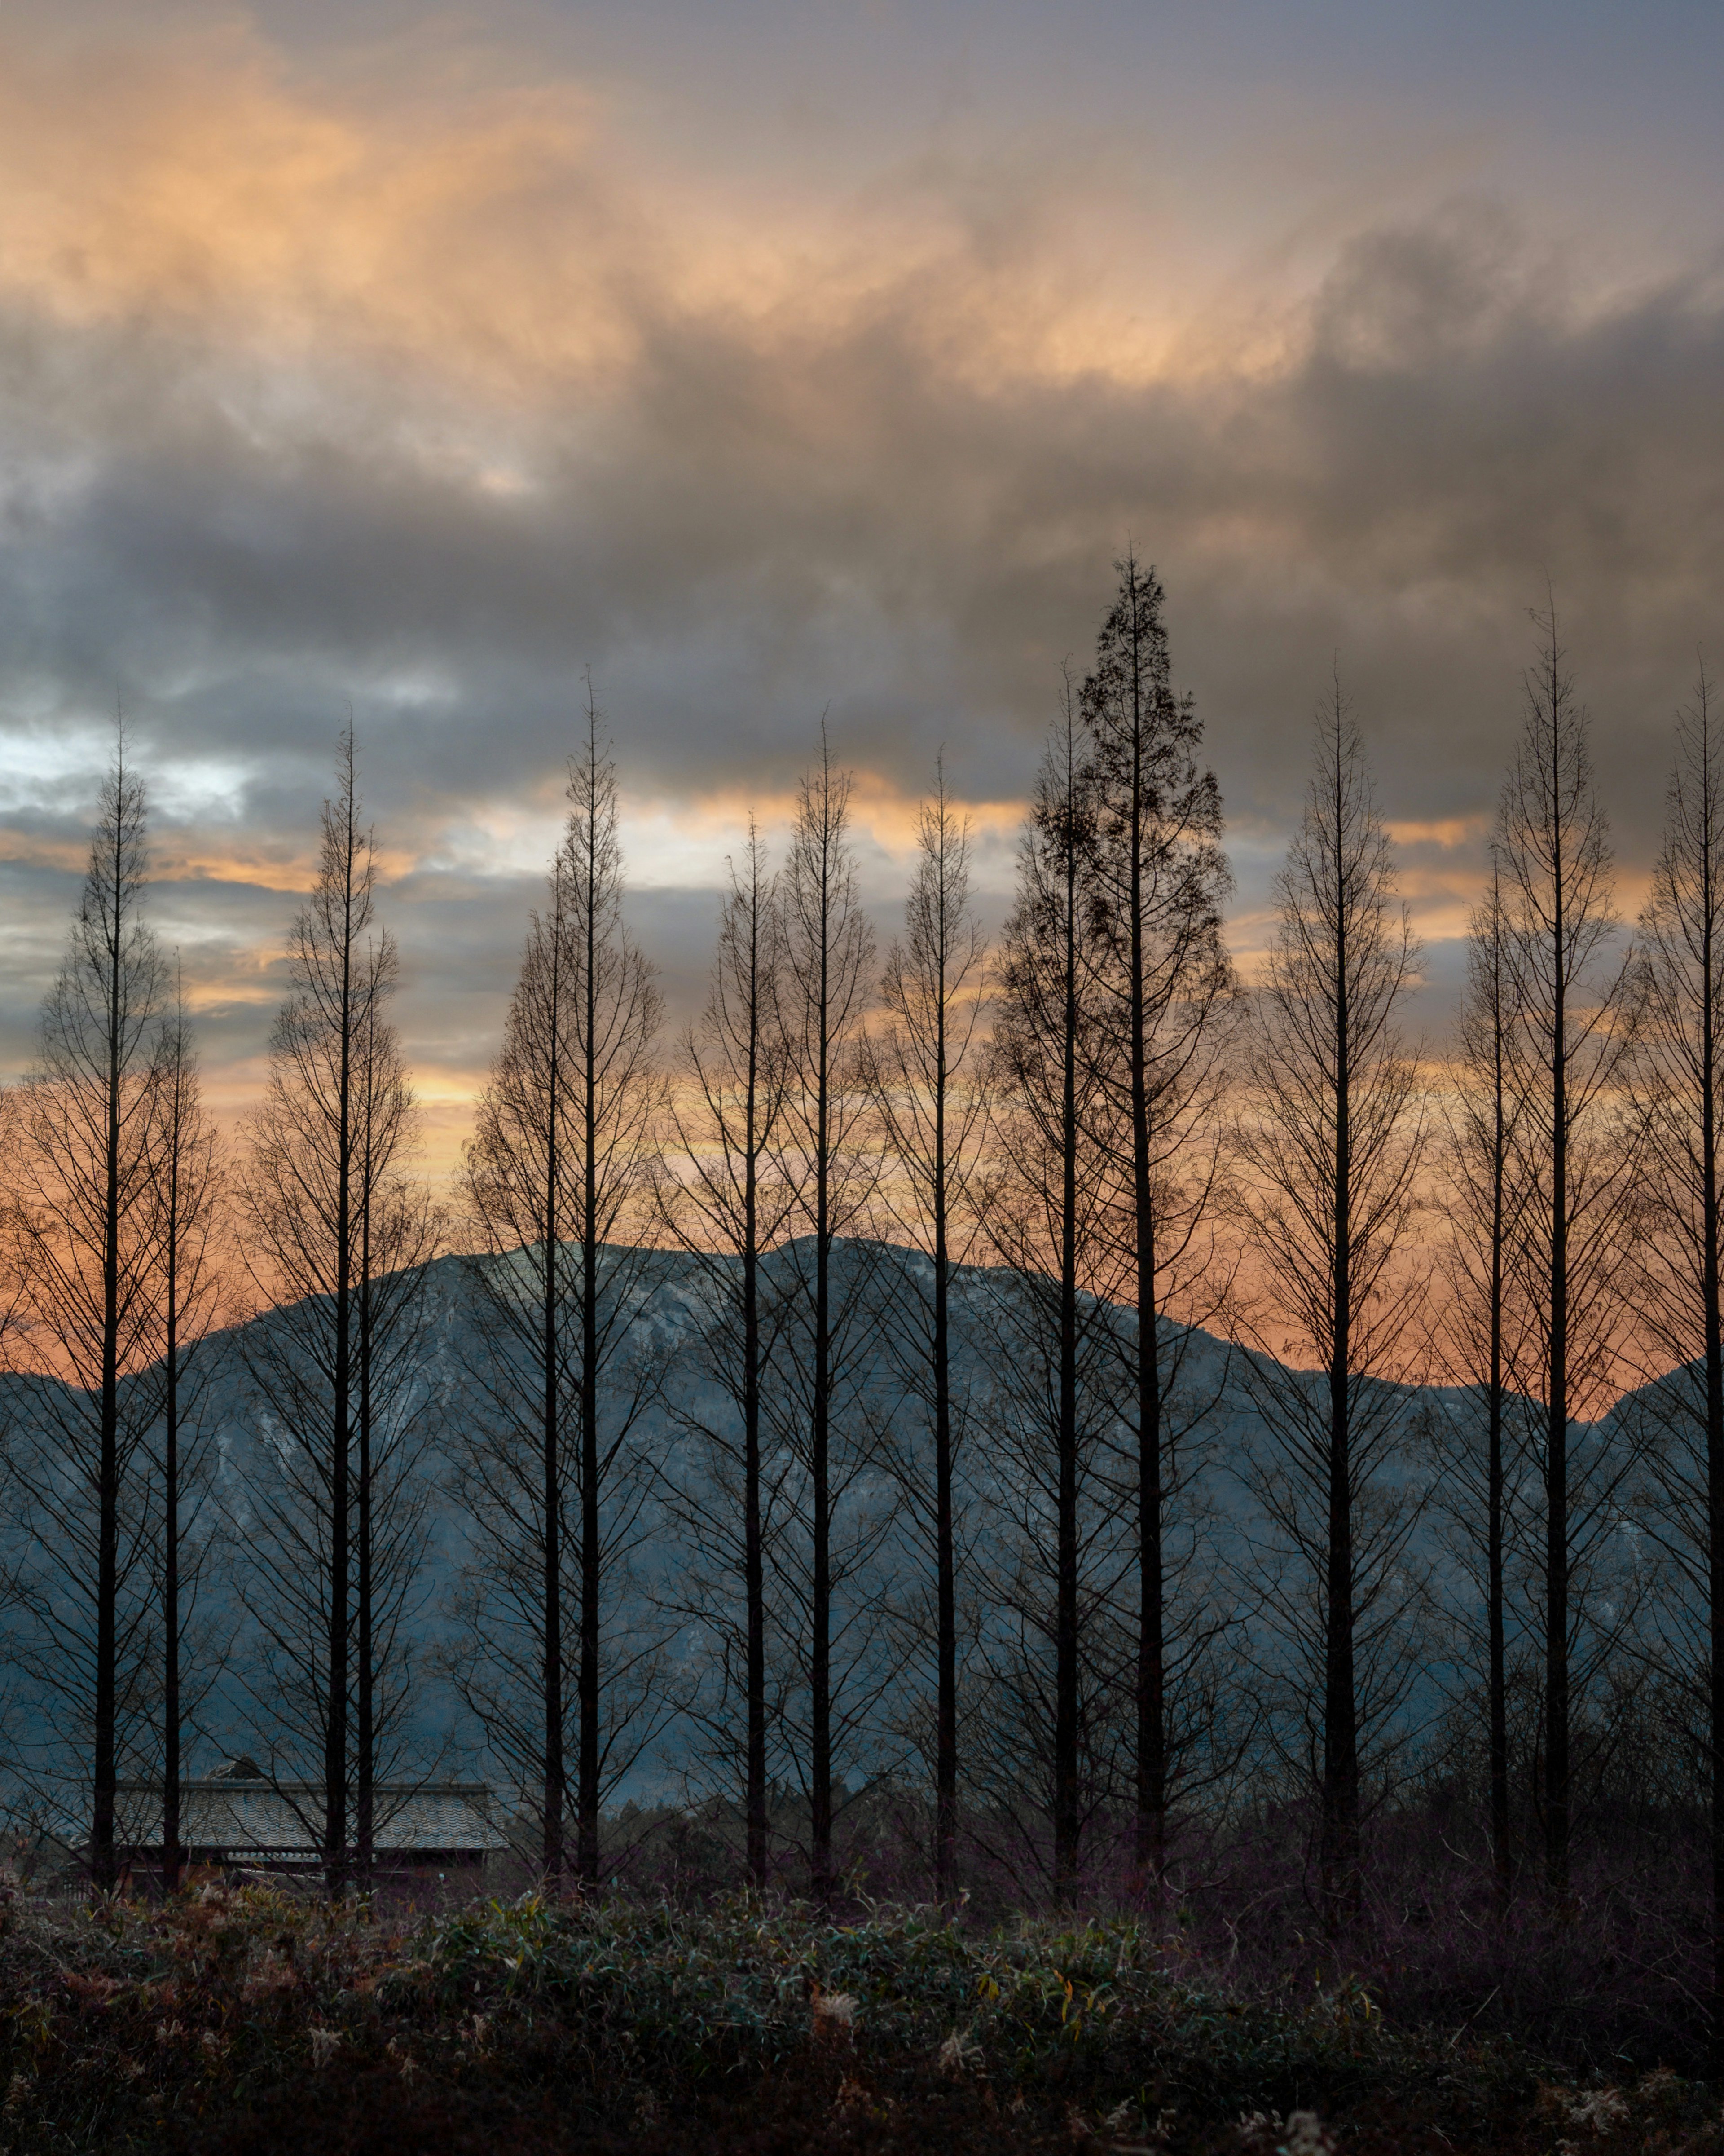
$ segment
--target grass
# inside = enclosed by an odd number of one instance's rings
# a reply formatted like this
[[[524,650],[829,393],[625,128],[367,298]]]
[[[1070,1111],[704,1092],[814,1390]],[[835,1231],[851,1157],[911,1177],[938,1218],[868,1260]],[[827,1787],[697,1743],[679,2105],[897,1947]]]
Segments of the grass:
[[[159,2150],[223,2156],[397,2156],[703,2150],[774,2156],[812,2150],[1006,2156],[1031,2150],[1217,2152],[1537,2151],[1572,2156],[1721,2149],[1718,2103],[1702,2086],[1659,2068],[1609,2081],[1562,2070],[1511,2036],[1396,2022],[1356,1979],[1313,1989],[1297,2002],[1244,1994],[1194,1966],[1188,1947],[1131,1919],[967,1928],[927,1909],[877,1907],[843,1923],[800,1904],[734,1897],[698,1909],[617,1896],[596,1903],[529,1895],[417,1919],[262,1887],[199,1890],[162,1906],[8,1907],[0,1949],[0,2149],[21,2152]]]

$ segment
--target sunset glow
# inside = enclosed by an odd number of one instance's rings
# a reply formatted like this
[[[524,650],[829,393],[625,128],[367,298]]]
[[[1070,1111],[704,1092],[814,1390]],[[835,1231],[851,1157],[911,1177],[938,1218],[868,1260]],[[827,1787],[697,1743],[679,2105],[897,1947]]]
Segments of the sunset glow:
[[[270,7],[8,11],[0,30],[0,305],[8,581],[0,649],[0,869],[9,953],[0,1061],[23,1066],[117,705],[151,787],[159,923],[187,964],[214,1086],[236,1108],[256,1083],[285,930],[313,874],[316,806],[350,708],[405,970],[404,1026],[444,1166],[490,1052],[521,927],[557,834],[563,767],[588,665],[616,747],[631,885],[679,1024],[697,995],[717,892],[751,812],[778,844],[822,721],[856,780],[856,825],[868,901],[889,935],[936,750],[972,816],[983,896],[997,922],[1010,889],[1016,829],[1065,658],[1081,660],[1127,540],[1162,570],[1180,683],[1195,695],[1229,803],[1238,893],[1228,936],[1248,976],[1261,960],[1273,874],[1297,810],[1309,711],[1337,664],[1365,727],[1430,980],[1424,1021],[1439,1033],[1518,707],[1529,606],[1553,588],[1566,613],[1631,899],[1644,888],[1674,711],[1711,624],[1720,302],[1701,173],[1717,155],[1684,84],[1706,71],[1671,34],[1655,131],[1631,100],[1578,151],[1573,114],[1607,109],[1618,30],[1602,15],[1546,66],[1532,10],[1401,31],[1337,6],[1301,46],[1267,11],[1096,10],[1085,37],[1056,53],[1040,23],[950,7],[899,33],[746,9],[725,38],[673,4],[611,16],[551,1],[501,10],[481,33],[394,5],[340,16]]]

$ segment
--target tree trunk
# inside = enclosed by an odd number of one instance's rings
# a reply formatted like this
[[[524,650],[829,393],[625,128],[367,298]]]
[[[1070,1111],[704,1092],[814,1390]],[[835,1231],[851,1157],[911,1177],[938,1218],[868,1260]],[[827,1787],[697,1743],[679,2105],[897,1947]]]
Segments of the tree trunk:
[[[1506,1909],[1512,1887],[1506,1672],[1504,1406],[1505,1196],[1506,1130],[1504,1100],[1502,1024],[1500,1004],[1493,1013],[1493,1157],[1489,1267],[1489,1364],[1487,1409],[1487,1620],[1489,1754],[1491,1833],[1499,1900]]]
[[[1078,1568],[1078,1450],[1077,1177],[1080,1132],[1077,1100],[1079,997],[1076,913],[1078,891],[1075,850],[1068,835],[1065,881],[1061,1131],[1062,1134],[1056,1522],[1055,1712],[1054,1758],[1054,1874],[1056,1900],[1067,1903],[1075,1892],[1079,1866],[1080,1827]]]
[[[598,1389],[598,1091],[595,1042],[596,1007],[594,906],[590,894],[586,908],[585,1023],[582,1070],[582,1179],[580,1415],[581,1444],[581,1630],[578,1681],[580,1715],[578,1779],[577,1873],[584,1887],[594,1887],[599,1877],[600,1712],[599,1626],[603,1560],[601,1534]]]
[[[178,1887],[182,1861],[181,1835],[182,1726],[180,1658],[179,1502],[178,1187],[177,1142],[170,1165],[169,1212],[166,1242],[166,1332],[164,1356],[163,1544],[163,1753],[162,1874],[164,1894],[172,1894]]]
[[[936,1640],[935,1882],[936,1898],[944,1899],[952,1891],[956,1860],[957,1746],[957,1635],[947,1224],[945,1195],[945,1079],[942,1004],[939,1091],[936,1101],[936,1140],[933,1358],[935,1390]]]
[[[119,1460],[118,1393],[120,1347],[121,1132],[122,1109],[122,1027],[123,950],[121,919],[116,902],[109,963],[107,1100],[102,1219],[103,1298],[100,1366],[101,1400],[98,1469],[98,1542],[96,1597],[96,1651],[93,1739],[94,1793],[91,1853],[93,1876],[99,1889],[110,1892],[115,1884],[115,1813],[116,1777],[116,1732]],[[115,819],[114,884],[116,894],[121,886],[121,829]]]
[[[1326,1922],[1332,1934],[1353,1907],[1358,1850],[1359,1786],[1353,1625],[1353,1567],[1351,1440],[1352,1198],[1351,988],[1345,898],[1337,908],[1338,926],[1335,957],[1335,1111],[1331,1361],[1329,1371],[1328,1532],[1325,1612],[1326,1623],[1322,1869]],[[1337,769],[1337,823],[1342,795]]]
[[[325,1863],[327,1894],[331,1900],[340,1899],[347,1887],[347,1838],[351,1399],[352,1168],[353,1144],[351,1093],[353,1009],[351,915],[353,814],[351,794],[347,806],[347,885],[341,968],[336,1236],[335,1327],[330,1491],[331,1540],[329,1590],[328,1680],[325,1758]]]
[[[1720,1746],[1724,1743],[1724,1312],[1721,1312],[1721,1210],[1718,1180],[1717,1082],[1717,1014],[1714,969],[1715,894],[1712,886],[1711,788],[1708,782],[1703,861],[1701,1028],[1702,1301],[1706,1373],[1706,1439],[1710,1650],[1709,1768],[1713,1933],[1711,2021],[1712,2072],[1724,2077],[1724,1781],[1719,1768]]]
[[[371,1236],[372,1165],[367,1141],[360,1210],[359,1390],[357,1527],[357,1686],[355,1852],[359,1883],[367,1892],[372,1886],[374,1860],[376,1753],[374,1683],[372,1502],[372,1313]]]
[[[811,1446],[812,1555],[810,1666],[811,1887],[816,1902],[829,1902],[834,1890],[830,1636],[831,1616],[831,1532],[829,1474],[831,1239],[830,1235],[829,1084],[829,1045],[824,1035],[828,972],[824,952],[821,963],[822,1029],[817,1084],[816,1265]]]
[[[757,1204],[757,1163],[752,1152],[746,1168],[747,1223],[744,1253],[744,1577],[746,1650],[745,1809],[747,1871],[752,1884],[762,1888],[767,1880],[769,1832],[766,1762],[765,1594],[761,1482],[761,1355]]]
[[[1561,802],[1556,798],[1552,822],[1557,834],[1552,867],[1554,1002],[1552,1024],[1550,1302],[1546,1481],[1547,1511],[1545,1840],[1547,1882],[1554,1899],[1565,1903],[1568,1891],[1570,1784],[1570,1673],[1568,1651],[1568,1426],[1569,1133],[1565,939],[1567,902],[1561,840]]]
[[[561,1465],[559,1372],[560,1313],[557,1287],[558,1210],[557,1079],[553,1055],[553,1072],[547,1091],[546,1168],[542,1255],[541,1346],[543,1378],[541,1440],[543,1558],[541,1611],[542,1640],[543,1789],[541,1860],[546,1876],[554,1886],[562,1875],[566,1783],[562,1623]],[[552,1040],[559,1019],[553,983],[552,1003]]]
[[[759,892],[757,880],[751,893],[742,1252],[743,1286],[744,1553],[745,1646],[745,1813],[746,1861],[750,1881],[762,1889],[767,1881],[769,1833],[766,1759],[765,1589],[761,1477],[761,1368],[759,1189],[761,1053]]]

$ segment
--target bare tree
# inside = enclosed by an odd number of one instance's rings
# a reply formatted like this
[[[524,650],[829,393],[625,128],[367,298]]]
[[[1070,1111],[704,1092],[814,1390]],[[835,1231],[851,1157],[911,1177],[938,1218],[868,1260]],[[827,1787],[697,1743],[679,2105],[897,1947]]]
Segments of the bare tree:
[[[1006,1510],[1016,1493],[1017,1576],[1002,1582],[1012,1672],[995,1685],[1010,1745],[1045,1763],[1054,1894],[1065,1901],[1076,1888],[1085,1820],[1086,1641],[1112,1584],[1094,1577],[1099,1552],[1095,1455],[1109,1414],[1104,1377],[1107,1324],[1095,1269],[1106,1265],[1106,1101],[1097,1084],[1100,952],[1092,880],[1096,804],[1092,771],[1069,680],[1063,716],[1046,752],[1020,846],[1018,897],[1002,937],[994,1040],[1003,1152],[1013,1171],[992,1210],[992,1237],[1012,1276],[1012,1294],[997,1315],[996,1356],[1003,1369],[1003,1433],[1013,1441]],[[1041,1667],[1037,1644],[1050,1650],[1051,1671]]]
[[[322,1810],[317,1825],[329,1892],[341,1894],[355,1865],[370,1864],[371,1804],[384,1754],[403,1742],[411,1661],[403,1618],[414,1605],[428,1491],[422,1472],[430,1402],[421,1370],[426,1261],[434,1252],[434,1219],[403,1173],[414,1137],[413,1108],[387,1009],[398,978],[395,943],[376,923],[376,844],[361,819],[351,729],[341,743],[338,797],[323,805],[318,880],[289,938],[290,992],[273,1030],[267,1092],[249,1125],[237,1187],[249,1266],[268,1314],[244,1330],[241,1346],[263,1424],[247,1491],[250,1534],[275,1559],[249,1572],[240,1588],[256,1640],[253,1694],[275,1750],[295,1760],[306,1728],[321,1738]]]
[[[1396,1020],[1418,957],[1406,912],[1394,900],[1392,860],[1359,737],[1338,684],[1317,719],[1315,765],[1303,820],[1277,882],[1277,922],[1257,1000],[1249,1065],[1252,1097],[1240,1131],[1262,1296],[1248,1327],[1264,1353],[1241,1365],[1272,1446],[1254,1479],[1270,1522],[1296,1567],[1276,1595],[1301,1671],[1301,1693],[1321,1703],[1309,1729],[1321,1805],[1321,1865],[1326,1917],[1335,1923],[1356,1895],[1362,1732],[1379,1728],[1405,1691],[1405,1661],[1398,1661],[1397,1586],[1414,1521],[1411,1506],[1382,1489],[1380,1470],[1398,1437],[1405,1405],[1383,1377],[1393,1368],[1408,1320],[1397,1267],[1414,1202],[1421,1142],[1414,1065],[1401,1046]],[[1273,1358],[1289,1351],[1320,1365],[1320,1381]]]
[[[1644,1343],[1665,1373],[1644,1399],[1658,1426],[1646,1521],[1676,1575],[1677,1594],[1663,1614],[1664,1661],[1684,1709],[1687,1737],[1705,1768],[1711,1803],[1713,1948],[1711,2036],[1715,2061],[1724,2071],[1724,1797],[1717,1752],[1724,1730],[1724,1190],[1721,1190],[1720,1131],[1724,1123],[1724,750],[1709,678],[1702,666],[1690,706],[1680,715],[1664,838],[1639,929],[1641,1024],[1632,1075],[1642,1158],[1635,1301]]]
[[[9,1471],[31,1545],[37,1674],[55,1702],[54,1722],[87,1741],[93,1797],[89,1861],[97,1886],[115,1881],[115,1802],[118,1756],[139,1727],[147,1622],[148,1526],[133,1469],[156,1408],[153,1332],[159,1228],[154,1169],[156,1105],[155,1045],[166,975],[142,907],[146,874],[144,785],[127,762],[123,730],[103,792],[84,889],[62,968],[42,1008],[35,1061],[19,1102],[13,1217],[26,1358],[40,1372],[36,1426],[10,1450]]]
[[[931,1264],[926,1292],[909,1272],[892,1303],[889,1334],[930,1424],[931,1488],[916,1455],[898,1455],[915,1522],[931,1548],[935,1594],[934,1864],[936,1894],[951,1891],[956,1840],[958,1774],[957,1557],[954,1476],[956,1455],[971,1417],[968,1388],[954,1395],[951,1276],[974,1251],[984,1215],[988,1101],[982,1055],[987,943],[971,904],[968,827],[947,796],[942,758],[936,765],[935,795],[919,811],[917,867],[906,904],[905,936],[890,948],[880,991],[885,1023],[867,1043],[865,1068],[888,1162],[882,1192],[889,1219]]]
[[[803,1654],[807,1702],[806,1774],[810,1809],[810,1881],[816,1898],[829,1899],[833,1888],[835,1730],[847,1727],[850,1712],[834,1705],[834,1637],[846,1640],[838,1688],[853,1671],[863,1635],[857,1611],[834,1615],[834,1519],[855,1483],[860,1422],[849,1394],[863,1359],[870,1285],[867,1253],[852,1240],[835,1269],[835,1245],[865,1219],[877,1167],[865,1131],[868,1102],[857,1059],[859,1030],[871,983],[875,939],[859,894],[849,834],[851,778],[834,767],[823,724],[819,762],[800,781],[798,816],[781,886],[784,923],[784,1019],[790,1072],[782,1159],[796,1190],[798,1215],[808,1231],[785,1255],[795,1280],[793,1312],[786,1332],[783,1364],[808,1489],[802,1561],[784,1541],[782,1586],[805,1603]],[[840,1570],[854,1581],[880,1533],[858,1513]]]
[[[1583,1614],[1575,1592],[1591,1562],[1603,1558],[1619,1523],[1627,1461],[1607,1458],[1592,1432],[1583,1462],[1574,1458],[1576,1409],[1596,1401],[1612,1376],[1621,1309],[1613,1278],[1621,1257],[1631,1162],[1619,1088],[1634,1037],[1634,974],[1626,953],[1618,953],[1608,825],[1594,788],[1585,715],[1576,700],[1552,608],[1538,617],[1540,657],[1526,678],[1526,717],[1520,747],[1504,792],[1497,842],[1503,876],[1506,969],[1516,1022],[1510,1036],[1514,1090],[1523,1103],[1518,1148],[1526,1191],[1521,1296],[1534,1323],[1521,1383],[1543,1410],[1532,1437],[1543,1487],[1544,1851],[1547,1883],[1559,1900],[1568,1894],[1572,1800],[1571,1727],[1578,1649],[1583,1688],[1608,1643],[1596,1631],[1588,1649],[1576,1630]]]
[[[220,1358],[193,1352],[216,1321],[223,1289],[219,1243],[225,1191],[218,1135],[203,1106],[198,1063],[182,978],[177,968],[173,995],[162,1021],[155,1051],[155,1127],[151,1145],[157,1253],[154,1343],[160,1352],[160,1451],[154,1463],[159,1486],[162,1860],[165,1892],[177,1888],[184,1854],[181,1840],[182,1744],[187,1717],[208,1691],[218,1671],[209,1666],[193,1677],[188,1697],[182,1661],[202,1578],[212,1553],[210,1433],[208,1415],[212,1380],[223,1365]]]
[[[1447,1229],[1442,1252],[1448,1302],[1443,1316],[1452,1359],[1482,1400],[1483,1458],[1470,1407],[1456,1421],[1439,1415],[1433,1426],[1442,1469],[1435,1482],[1460,1576],[1483,1606],[1482,1661],[1486,1706],[1490,1835],[1500,1895],[1506,1901],[1512,1880],[1508,1735],[1508,1568],[1513,1535],[1509,1508],[1514,1464],[1525,1439],[1523,1404],[1511,1382],[1526,1326],[1515,1257],[1523,1231],[1526,1192],[1520,1170],[1521,1102],[1511,1058],[1516,1024],[1501,868],[1494,860],[1491,881],[1470,921],[1465,987],[1441,1163]]]
[[[378,1820],[377,1790],[392,1712],[398,1710],[404,1673],[400,1629],[408,1608],[403,1590],[418,1568],[418,1541],[429,1492],[417,1472],[437,1414],[423,1368],[429,1318],[425,1270],[441,1245],[445,1222],[424,1186],[408,1172],[418,1146],[419,1118],[393,1026],[382,1015],[395,982],[393,941],[385,936],[378,944],[372,988],[365,1000],[354,1075],[358,1243],[354,1336],[357,1394],[354,1427],[354,1855],[359,1880],[370,1883]],[[396,1699],[379,1698],[393,1679]]]
[[[477,1258],[471,1269],[487,1353],[475,1373],[486,1410],[471,1428],[464,1471],[476,1538],[469,1583],[475,1632],[462,1685],[496,1748],[537,1784],[543,1863],[554,1877],[565,1863],[569,1676],[575,1709],[575,1871],[584,1882],[597,1881],[603,1795],[650,1736],[656,1662],[652,1643],[617,1617],[630,1585],[630,1560],[644,1535],[650,1481],[639,1453],[643,1415],[655,1391],[639,1325],[653,1255],[625,1240],[654,1211],[663,1085],[651,1055],[661,1009],[651,969],[623,929],[616,782],[589,689],[584,742],[570,770],[570,810],[552,875],[548,911],[533,918],[499,1057],[480,1103],[463,1182]],[[572,1643],[564,1620],[568,1600],[577,1613]]]
[[[1118,1329],[1133,1450],[1137,1601],[1132,1680],[1135,1846],[1138,1867],[1162,1868],[1174,1774],[1169,1744],[1167,1486],[1185,1418],[1172,1408],[1187,1334],[1162,1328],[1170,1304],[1201,1323],[1222,1301],[1213,1231],[1234,977],[1219,933],[1230,875],[1221,849],[1222,802],[1213,773],[1198,762],[1203,733],[1189,699],[1174,694],[1162,585],[1128,551],[1081,696],[1082,715],[1093,738],[1097,816],[1093,877],[1103,933],[1107,1013],[1101,1069],[1120,1137],[1118,1214],[1134,1323]]]
[[[666,1183],[670,1227],[690,1240],[702,1297],[701,1325],[689,1358],[696,1386],[675,1418],[697,1453],[675,1503],[698,1555],[675,1604],[683,1615],[719,1639],[716,1697],[690,1709],[720,1745],[742,1792],[747,1876],[764,1885],[769,1856],[767,1576],[772,1503],[782,1476],[767,1475],[762,1446],[769,1429],[763,1404],[779,1315],[779,1298],[762,1261],[785,1230],[795,1190],[781,1172],[777,1154],[790,1075],[781,1006],[784,950],[777,886],[752,818],[741,870],[732,864],[706,1006],[684,1041],[684,1081],[670,1111],[683,1179]],[[738,1691],[743,1705],[741,1758],[736,1759],[731,1710]],[[702,1378],[717,1393],[718,1413],[706,1405]]]

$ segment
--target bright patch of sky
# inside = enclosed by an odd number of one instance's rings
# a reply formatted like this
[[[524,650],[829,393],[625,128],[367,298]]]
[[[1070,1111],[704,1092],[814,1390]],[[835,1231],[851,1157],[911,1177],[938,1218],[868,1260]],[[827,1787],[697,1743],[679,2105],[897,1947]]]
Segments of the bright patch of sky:
[[[0,1067],[17,1067],[63,930],[121,696],[175,882],[161,915],[195,968],[212,1071],[239,1096],[254,1080],[287,927],[311,869],[337,735],[351,708],[403,966],[407,1045],[449,1124],[494,1044],[521,937],[561,829],[562,773],[590,665],[618,761],[633,916],[682,1010],[704,978],[716,898],[753,805],[779,858],[823,713],[855,790],[859,875],[883,935],[896,925],[936,752],[973,819],[977,894],[994,925],[1010,900],[1020,813],[1067,658],[1081,671],[1127,538],[1164,573],[1179,686],[1194,690],[1232,816],[1235,949],[1255,963],[1301,792],[1310,710],[1338,660],[1375,762],[1410,905],[1445,994],[1515,726],[1531,604],[1554,582],[1567,611],[1633,910],[1655,843],[1670,726],[1700,644],[1718,641],[1724,452],[1724,9],[1694,0],[1460,0],[1443,8],[1358,0],[504,0],[460,18],[413,0],[9,1],[0,23]]]

